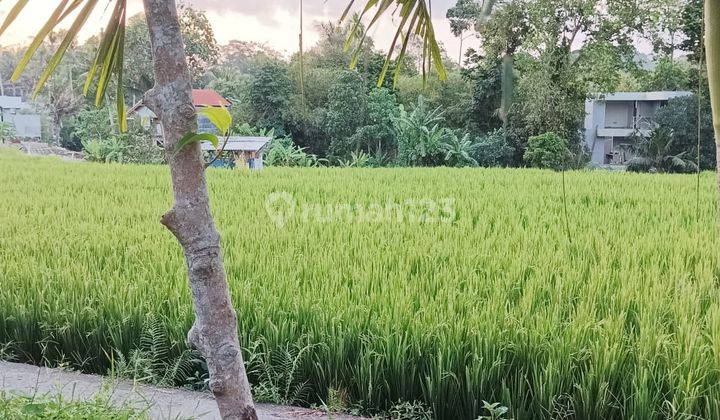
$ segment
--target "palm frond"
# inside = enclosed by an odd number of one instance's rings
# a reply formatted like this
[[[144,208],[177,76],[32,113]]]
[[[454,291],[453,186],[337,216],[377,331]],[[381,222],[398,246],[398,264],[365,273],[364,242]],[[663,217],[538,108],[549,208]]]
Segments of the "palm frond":
[[[359,19],[353,26],[344,45],[347,51],[354,41],[358,41],[358,45],[354,51],[351,61],[351,66],[355,65],[363,43],[367,36],[369,30],[376,25],[380,17],[386,13],[394,5],[393,15],[398,14],[400,22],[389,48],[383,68],[379,76],[378,87],[383,84],[399,40],[403,38],[401,50],[397,57],[395,75],[405,55],[408,39],[412,36],[420,37],[423,41],[423,74],[425,74],[425,66],[431,67],[433,63],[440,79],[445,80],[446,74],[440,49],[436,39],[429,11],[425,0],[366,0],[365,5]],[[363,18],[374,6],[378,9],[365,28],[363,33],[359,35],[359,28]],[[356,0],[350,0],[342,16],[341,21],[346,19]]]
[[[120,130],[125,132],[127,125],[125,117],[124,95],[122,82],[126,10],[126,0],[114,0],[114,10],[108,22],[107,28],[104,32],[94,61],[89,69],[83,92],[86,96],[97,74],[98,78],[95,100],[96,107],[101,104],[111,77],[115,75],[117,79],[117,106]],[[17,81],[42,44],[53,30],[70,15],[79,8],[77,15],[57,49],[47,63],[34,88],[32,94],[33,99],[38,95],[57,68],[80,31],[99,2],[98,0],[60,0],[50,17],[34,37],[17,66],[11,78],[13,82]],[[29,0],[18,0],[4,20],[0,28],[0,36],[7,30],[29,3]]]

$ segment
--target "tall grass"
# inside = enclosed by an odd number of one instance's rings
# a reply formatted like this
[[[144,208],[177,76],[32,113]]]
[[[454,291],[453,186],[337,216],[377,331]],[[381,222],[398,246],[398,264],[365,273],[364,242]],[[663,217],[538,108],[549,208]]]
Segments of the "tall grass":
[[[559,174],[547,171],[502,169],[269,169],[257,174],[211,169],[208,178],[244,348],[270,354],[292,354],[293,377],[281,385],[301,384],[308,403],[325,400],[329,389],[339,391],[370,411],[386,409],[399,401],[424,401],[439,418],[473,418],[486,414],[482,400],[506,405],[514,418],[658,418],[695,416],[720,419],[720,320],[719,263],[712,173],[702,173],[700,219],[696,219],[694,176],[583,172],[566,173],[573,242],[568,243],[565,233]],[[129,355],[142,339],[144,321],[152,316],[167,338],[169,361],[181,354],[193,318],[181,250],[157,220],[171,203],[167,167],[62,163],[0,151],[0,347],[11,342],[15,358],[40,363],[62,363],[105,374],[116,351]],[[265,198],[274,191],[288,191],[298,202],[367,204],[423,198],[453,198],[456,215],[453,223],[333,222],[291,220],[278,228],[265,212]],[[262,381],[262,369],[253,369],[252,382]]]

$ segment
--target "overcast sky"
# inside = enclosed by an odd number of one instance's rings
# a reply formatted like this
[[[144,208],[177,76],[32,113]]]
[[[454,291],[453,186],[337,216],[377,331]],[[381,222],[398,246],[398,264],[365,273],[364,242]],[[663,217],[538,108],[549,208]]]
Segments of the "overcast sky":
[[[222,44],[234,39],[265,43],[288,55],[298,49],[299,16],[299,0],[195,0],[187,2],[198,8],[206,11],[211,22],[218,42]],[[49,3],[55,5],[56,1],[42,0],[31,0],[30,5],[36,5],[22,14],[10,29],[0,40],[0,45],[10,45],[30,42],[29,38],[40,26],[52,11],[50,7],[41,8]],[[304,0],[305,46],[309,47],[317,41],[318,35],[314,28],[316,23],[324,21],[337,21],[349,0]],[[459,41],[452,37],[445,13],[456,0],[433,0],[432,4],[435,29],[438,37],[452,58],[458,56]],[[386,49],[394,33],[394,22],[387,18],[372,33],[379,48]],[[79,35],[81,39],[100,31],[107,19],[108,11],[99,6],[89,21],[86,30]],[[129,14],[134,14],[142,10],[142,0],[128,0]],[[0,19],[2,19],[15,1],[0,1]],[[474,39],[467,39],[464,46],[472,46]],[[98,2],[104,6],[105,1]]]

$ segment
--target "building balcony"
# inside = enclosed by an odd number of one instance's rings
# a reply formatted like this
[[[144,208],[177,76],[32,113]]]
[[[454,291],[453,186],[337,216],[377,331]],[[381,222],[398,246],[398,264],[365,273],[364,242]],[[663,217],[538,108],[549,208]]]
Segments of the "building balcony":
[[[630,127],[626,128],[614,128],[605,127],[597,126],[597,137],[630,137],[638,133],[644,136],[649,136],[651,129],[648,128],[640,129]]]

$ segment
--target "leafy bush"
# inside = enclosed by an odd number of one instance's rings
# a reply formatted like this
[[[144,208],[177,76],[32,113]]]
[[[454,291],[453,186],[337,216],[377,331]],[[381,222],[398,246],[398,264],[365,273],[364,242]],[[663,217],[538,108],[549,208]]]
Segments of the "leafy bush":
[[[148,409],[140,410],[133,408],[131,404],[118,407],[116,401],[113,405],[111,390],[103,389],[90,400],[85,401],[78,399],[68,399],[59,394],[53,397],[48,397],[39,395],[27,396],[21,396],[4,391],[0,391],[0,418],[7,419],[47,419],[62,420],[95,419],[139,420],[148,418]]]
[[[503,129],[497,129],[488,133],[481,137],[476,144],[473,156],[480,166],[486,167],[501,166],[507,166],[512,163],[514,148],[508,142]]]
[[[340,166],[345,167],[365,167],[370,166],[371,158],[369,155],[362,151],[357,152],[351,152],[349,159],[345,160],[340,160],[339,162]]]
[[[368,97],[364,81],[357,71],[348,70],[343,72],[339,80],[335,83],[330,91],[325,124],[325,129],[330,139],[329,154],[341,158],[345,158],[352,152],[360,150],[360,139],[354,136],[357,130],[365,125],[367,113],[367,103]]]
[[[273,139],[269,146],[264,158],[266,163],[271,166],[293,166],[306,167],[317,166],[319,162],[317,156],[305,152],[304,149],[294,144],[291,138],[287,137]]]
[[[697,171],[697,166],[689,149],[678,153],[673,153],[673,146],[674,142],[672,129],[663,126],[659,126],[654,129],[647,138],[640,137],[637,148],[637,153],[640,157],[644,158],[651,168],[659,172],[668,172],[687,173]]]
[[[269,60],[258,68],[250,85],[248,95],[248,104],[251,114],[251,120],[256,126],[268,129],[274,129],[278,135],[285,135],[285,130],[283,120],[283,113],[287,107],[292,88],[286,65],[280,61]]]
[[[641,157],[634,157],[627,162],[626,169],[627,171],[632,172],[641,173],[650,172],[653,166],[651,161],[649,159]]]
[[[145,131],[136,127],[125,133],[108,135],[102,138],[93,138],[82,141],[84,155],[86,160],[97,162],[108,162],[143,164],[158,164],[164,162],[164,150],[156,144],[155,139]]]
[[[73,128],[72,135],[78,139],[81,144],[90,140],[104,139],[110,137],[112,133],[112,129],[110,117],[107,109],[101,108],[82,109],[73,120],[71,124]]]
[[[397,144],[395,128],[395,122],[399,115],[400,110],[395,97],[387,88],[376,88],[371,91],[368,98],[367,107],[367,118],[363,126],[359,127],[351,139],[351,143],[356,145],[362,150],[378,155],[394,154],[397,148]]]
[[[566,140],[553,133],[550,132],[536,136],[529,137],[526,150],[524,155],[524,159],[527,164],[534,167],[559,170],[564,168],[572,157]]]
[[[0,123],[0,143],[4,143],[14,138],[15,132],[14,127],[11,125],[7,123]]]
[[[443,115],[439,108],[430,109],[422,96],[420,96],[416,105],[412,111],[408,113],[402,106],[396,122],[396,128],[398,143],[397,163],[402,166],[435,166],[443,164],[445,156],[442,149],[442,144],[449,140],[450,132],[440,125],[444,120]]]
[[[672,143],[668,150],[668,154],[677,155],[686,151],[696,159],[698,128],[698,103],[697,96],[689,96],[670,99],[667,104],[659,109],[654,116],[654,120],[658,123],[659,127],[665,130],[671,135]],[[716,169],[716,149],[710,102],[705,95],[700,104],[700,166],[703,170]]]
[[[461,137],[455,133],[449,132],[447,139],[444,143],[441,144],[441,148],[445,154],[445,163],[449,166],[461,167],[466,166],[478,166],[478,163],[473,156],[474,152],[478,145],[472,141],[469,133],[466,133]]]

